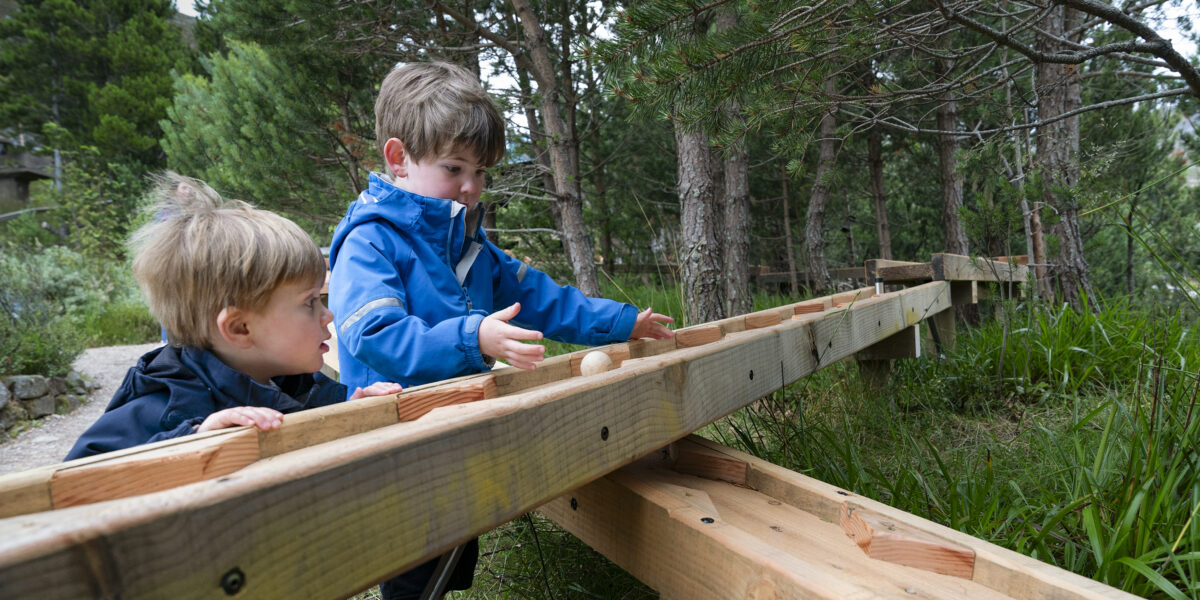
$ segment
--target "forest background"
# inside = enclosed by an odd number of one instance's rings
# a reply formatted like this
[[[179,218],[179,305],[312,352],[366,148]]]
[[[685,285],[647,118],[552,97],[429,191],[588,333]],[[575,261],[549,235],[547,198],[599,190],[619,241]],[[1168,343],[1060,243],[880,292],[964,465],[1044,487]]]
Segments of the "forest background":
[[[55,177],[34,183],[30,202],[0,217],[0,373],[61,371],[85,345],[144,342],[157,336],[125,266],[124,239],[137,222],[147,174],[170,168],[299,222],[322,244],[378,162],[372,106],[379,81],[396,62],[437,59],[453,61],[478,74],[509,119],[509,153],[488,175],[489,235],[503,248],[587,292],[654,304],[686,323],[704,322],[784,299],[752,290],[750,274],[761,265],[795,274],[787,298],[834,289],[832,267],[860,265],[866,257],[925,261],[932,252],[1028,256],[1036,278],[1025,302],[999,306],[950,361],[921,361],[898,371],[890,404],[914,420],[874,419],[855,405],[854,373],[836,370],[719,424],[711,434],[796,468],[1139,593],[1195,598],[1194,554],[1200,493],[1195,460],[1151,470],[1149,460],[1196,455],[1190,405],[1195,402],[1200,207],[1188,157],[1200,151],[1193,127],[1200,91],[1196,61],[1159,34],[1167,20],[1193,38],[1187,6],[1175,0],[1106,3],[1092,0],[813,2],[750,0],[612,2],[563,0],[353,2],[213,0],[189,18],[166,1],[0,0],[0,131],[7,152],[44,155]],[[911,448],[910,463],[892,447],[859,455],[850,447],[877,433],[881,421],[893,426],[881,438]],[[1083,452],[1112,452],[1111,462],[1049,456],[1051,433]],[[1138,427],[1157,432],[1171,401],[1185,417],[1135,451]],[[1175,507],[1143,517],[1149,501],[1121,491],[1137,483]],[[991,453],[1043,466],[1013,470],[998,485]],[[1041,491],[1005,496],[1016,481]],[[793,443],[822,433],[830,437],[813,447]],[[511,574],[493,577],[504,587],[522,579]],[[973,451],[951,455],[966,435]],[[1025,354],[1007,346],[1017,333]]]

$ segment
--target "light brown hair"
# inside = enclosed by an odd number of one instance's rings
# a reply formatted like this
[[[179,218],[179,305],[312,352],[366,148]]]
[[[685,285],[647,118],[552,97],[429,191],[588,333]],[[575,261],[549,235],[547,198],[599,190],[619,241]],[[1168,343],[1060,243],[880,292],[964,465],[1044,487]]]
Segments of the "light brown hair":
[[[407,152],[416,162],[428,156],[441,157],[461,149],[471,149],[486,166],[492,166],[499,162],[505,151],[504,123],[497,109],[473,75],[461,67],[445,62],[400,63],[389,72],[382,83],[375,106],[377,144],[382,157],[387,139],[396,138],[403,142]]]
[[[225,199],[199,180],[168,172],[158,176],[150,196],[150,221],[132,233],[129,245],[133,256],[133,273],[145,296],[151,313],[165,329],[170,344],[211,348],[217,316],[223,308],[235,306],[249,312],[263,309],[278,286],[299,281],[321,283],[327,266],[318,247],[301,228],[288,219],[268,211],[257,209],[242,201]]]

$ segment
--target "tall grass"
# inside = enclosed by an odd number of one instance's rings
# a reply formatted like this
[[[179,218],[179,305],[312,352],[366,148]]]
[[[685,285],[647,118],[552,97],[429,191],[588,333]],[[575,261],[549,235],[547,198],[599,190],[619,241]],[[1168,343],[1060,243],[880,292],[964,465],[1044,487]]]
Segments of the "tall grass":
[[[706,431],[714,437],[779,464],[1142,596],[1192,599],[1200,595],[1197,561],[1200,557],[1200,475],[1198,389],[1200,385],[1200,342],[1182,316],[1149,315],[1119,304],[1095,314],[1077,314],[1067,308],[1015,309],[964,337],[945,362],[926,359],[901,363],[882,399],[869,391],[847,363],[817,374],[736,414]]]

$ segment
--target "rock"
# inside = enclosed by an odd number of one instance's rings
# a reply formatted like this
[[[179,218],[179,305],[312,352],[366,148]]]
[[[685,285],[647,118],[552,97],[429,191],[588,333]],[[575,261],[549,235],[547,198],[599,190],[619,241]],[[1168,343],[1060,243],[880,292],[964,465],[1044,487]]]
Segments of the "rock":
[[[37,375],[20,375],[7,378],[4,381],[14,396],[19,399],[24,400],[33,399],[46,395],[49,390],[48,380],[45,377]]]
[[[11,398],[11,394],[8,389],[7,386],[0,382],[0,410],[2,410],[9,402]],[[0,430],[3,430],[3,427],[0,427]]]
[[[53,396],[46,395],[41,397],[29,400],[23,400],[24,407],[29,413],[32,418],[38,418],[50,415],[54,413],[56,406],[56,402]]]
[[[52,377],[48,379],[48,386],[50,395],[58,396],[66,393],[67,388],[65,381],[62,377]]]
[[[86,394],[89,388],[89,383],[81,374],[73,370],[66,375],[66,384],[70,392],[77,394]]]
[[[20,402],[11,402],[0,409],[0,430],[6,431],[11,429],[17,424],[21,422],[28,421],[30,418],[28,413]]]
[[[56,408],[55,412],[59,414],[66,414],[76,409],[82,404],[83,400],[81,397],[75,394],[65,394],[57,397],[56,400]]]

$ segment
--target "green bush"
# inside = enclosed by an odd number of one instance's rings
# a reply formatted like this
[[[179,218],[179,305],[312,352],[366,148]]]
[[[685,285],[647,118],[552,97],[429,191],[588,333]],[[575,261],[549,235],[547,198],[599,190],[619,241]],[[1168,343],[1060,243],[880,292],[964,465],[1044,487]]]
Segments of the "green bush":
[[[146,310],[125,264],[90,258],[64,247],[22,249],[10,244],[0,259],[0,366],[0,374],[32,374],[55,375],[65,373],[84,347],[147,342],[158,338],[158,327]]]
[[[83,344],[68,314],[72,289],[82,284],[67,271],[58,270],[51,272],[42,270],[48,261],[46,255],[19,257],[10,250],[0,261],[0,366],[0,374],[31,374],[60,375],[69,370],[72,362],[82,349]]]

